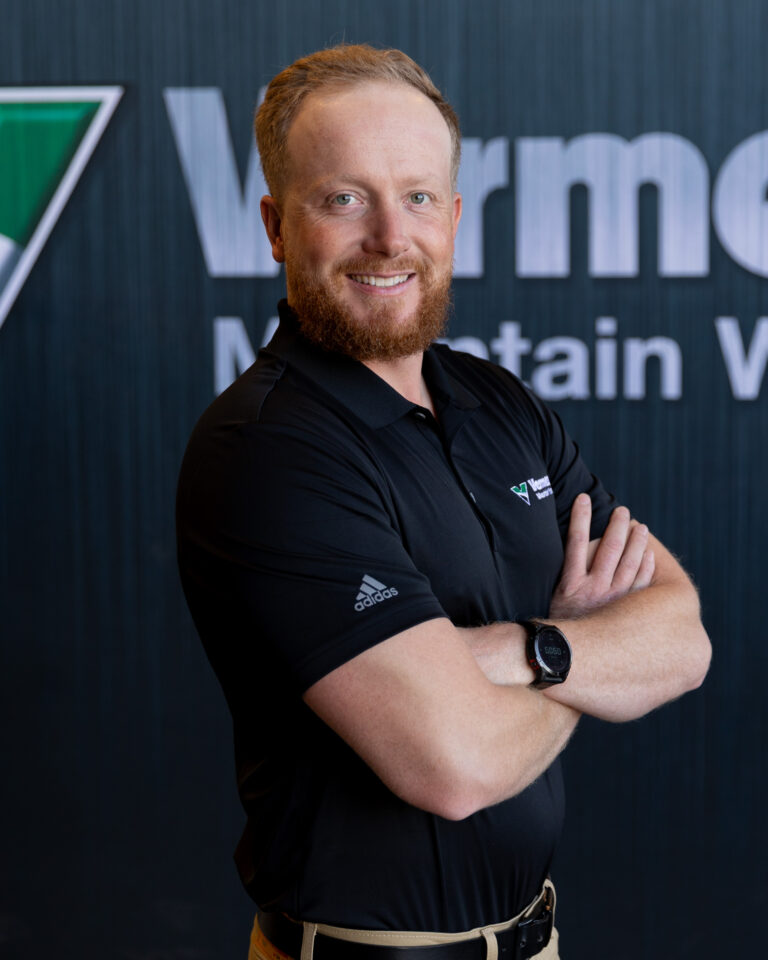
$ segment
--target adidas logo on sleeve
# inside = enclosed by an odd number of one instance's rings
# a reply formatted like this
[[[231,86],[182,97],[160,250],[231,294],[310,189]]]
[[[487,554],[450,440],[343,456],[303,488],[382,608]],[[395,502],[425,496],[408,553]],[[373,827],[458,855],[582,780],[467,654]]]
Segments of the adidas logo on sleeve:
[[[363,576],[360,588],[356,598],[354,609],[359,612],[378,603],[382,602],[398,595],[397,589],[393,587],[389,588],[382,583],[371,576],[367,574]]]

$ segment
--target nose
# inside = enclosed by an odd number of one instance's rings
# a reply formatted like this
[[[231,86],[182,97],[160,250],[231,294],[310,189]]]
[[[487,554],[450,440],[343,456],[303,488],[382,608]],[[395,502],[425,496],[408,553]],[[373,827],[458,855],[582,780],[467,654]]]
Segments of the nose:
[[[389,258],[394,258],[404,253],[409,249],[411,242],[406,230],[403,218],[405,213],[399,203],[388,203],[382,202],[375,205],[370,211],[366,225],[367,229],[362,246],[366,253],[375,254]]]

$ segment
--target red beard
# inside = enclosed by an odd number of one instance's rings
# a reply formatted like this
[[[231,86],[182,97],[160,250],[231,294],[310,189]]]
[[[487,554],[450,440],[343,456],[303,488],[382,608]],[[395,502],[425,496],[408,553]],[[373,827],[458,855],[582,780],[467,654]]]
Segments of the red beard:
[[[439,273],[418,261],[377,261],[366,259],[345,262],[336,270],[330,281],[321,280],[300,271],[290,276],[289,303],[298,316],[301,329],[306,337],[326,349],[345,354],[359,361],[386,361],[398,359],[422,352],[445,330],[451,298],[451,272]],[[378,272],[416,273],[422,292],[420,305],[408,318],[392,322],[397,307],[394,300],[385,299],[372,304],[364,320],[353,317],[335,292],[350,274],[370,274]]]

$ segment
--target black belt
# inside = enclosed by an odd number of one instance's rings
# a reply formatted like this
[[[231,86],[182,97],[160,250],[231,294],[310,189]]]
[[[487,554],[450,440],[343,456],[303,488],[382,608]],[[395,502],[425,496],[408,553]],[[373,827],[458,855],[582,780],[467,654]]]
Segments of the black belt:
[[[486,940],[482,936],[468,940],[421,946],[394,946],[352,942],[328,936],[318,931],[315,936],[313,956],[315,960],[410,960],[485,960],[487,953]],[[552,892],[547,888],[531,915],[510,929],[496,933],[499,960],[524,960],[537,954],[545,948],[549,941],[553,925]],[[259,925],[265,936],[275,947],[297,960],[300,956],[303,936],[303,925],[279,913],[260,913],[258,919]]]

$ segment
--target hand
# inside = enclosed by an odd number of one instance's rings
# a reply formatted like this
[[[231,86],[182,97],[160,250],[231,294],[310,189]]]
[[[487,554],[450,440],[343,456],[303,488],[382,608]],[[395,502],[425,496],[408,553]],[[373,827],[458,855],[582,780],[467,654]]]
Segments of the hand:
[[[655,567],[654,553],[648,546],[648,528],[632,520],[626,507],[616,507],[601,539],[590,544],[591,500],[587,494],[580,494],[573,503],[562,574],[554,592],[550,613],[551,618],[574,619],[623,596],[632,591],[649,586],[653,578]]]

